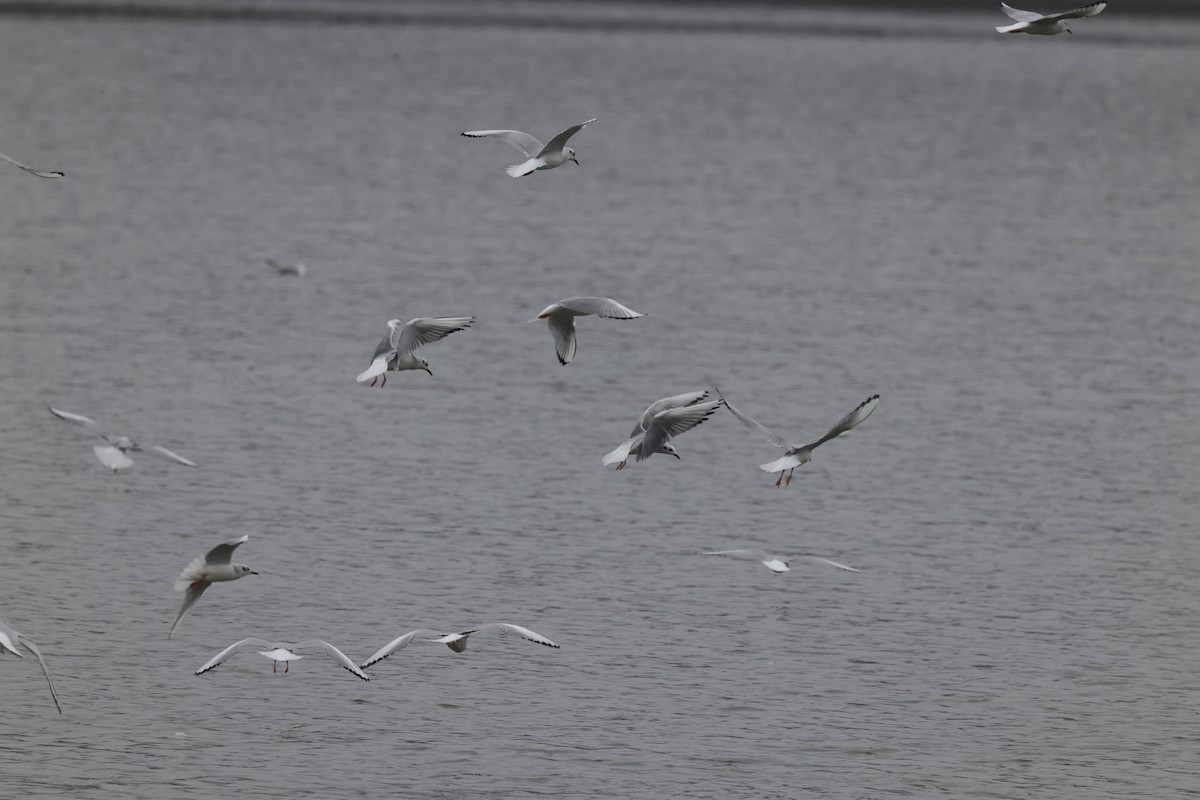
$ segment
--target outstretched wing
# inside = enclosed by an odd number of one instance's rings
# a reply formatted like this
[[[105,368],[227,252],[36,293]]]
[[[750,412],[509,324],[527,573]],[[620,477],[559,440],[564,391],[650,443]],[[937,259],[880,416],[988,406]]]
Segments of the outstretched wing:
[[[511,623],[489,623],[479,627],[476,632],[495,631],[505,635],[516,636],[523,639],[557,649],[561,647],[548,638],[527,628]]]
[[[793,447],[786,439],[744,414],[728,403],[718,388],[716,390],[724,405],[752,432],[775,446],[785,449],[793,449]]]
[[[647,428],[655,415],[664,410],[695,404],[708,396],[708,390],[701,390],[682,394],[671,397],[661,399],[651,404],[642,414],[630,435],[632,437],[640,436]]]
[[[427,318],[412,319],[392,334],[391,342],[398,356],[403,356],[423,345],[440,340],[451,333],[462,330],[472,325],[476,318],[468,316],[461,317]]]
[[[205,562],[209,564],[230,564],[235,549],[248,541],[248,534],[237,539],[225,542],[212,548],[205,556]]]
[[[651,421],[643,438],[642,444],[636,459],[640,462],[659,450],[668,441],[700,424],[715,412],[720,405],[718,400],[665,410],[658,413]]]
[[[476,131],[465,131],[460,134],[466,137],[478,138],[491,137],[500,139],[524,154],[528,158],[532,158],[546,147],[537,139],[531,135],[520,131],[510,130],[478,130]]]
[[[134,449],[138,452],[157,458],[164,460],[172,461],[181,465],[196,468],[198,464],[166,448],[156,445],[137,445]]]
[[[810,450],[854,428],[866,419],[873,412],[881,397],[877,394],[868,398],[851,412],[842,419],[823,437],[807,446]]]
[[[582,123],[571,126],[554,137],[537,155],[541,156],[562,150],[568,140],[575,134],[588,125],[596,121],[595,117]],[[531,153],[529,155],[535,155]]]
[[[1107,2],[1099,2],[1094,4],[1053,15],[1048,15],[1046,18],[1050,20],[1059,20],[1094,16],[1100,13],[1105,9]]]
[[[62,710],[52,681],[43,657],[37,646],[29,639],[18,633],[17,638],[21,644],[27,647],[36,657],[40,664],[46,679],[53,699],[61,716]]]
[[[645,316],[609,298],[599,297],[574,297],[559,301],[557,305],[583,315],[594,315],[605,318],[620,319],[631,319]]]
[[[242,649],[250,646],[266,648],[273,648],[274,644],[263,639],[251,637],[236,642],[223,650],[195,671],[195,675],[200,675],[221,665],[233,655]]]
[[[59,171],[46,171],[33,168],[23,164],[3,154],[0,154],[0,160],[10,163],[27,172],[39,177],[46,178],[60,178],[64,177],[64,173]]]
[[[1019,22],[1030,22],[1043,19],[1044,15],[1034,12],[1025,11],[1016,9],[1001,2],[1001,7],[1004,13],[1013,19]]]
[[[293,647],[293,651],[303,649],[316,649],[332,658],[348,671],[365,681],[371,680],[358,666],[336,647],[322,640],[308,640],[299,643]]]
[[[820,557],[805,555],[800,556],[795,556],[794,558],[817,563],[821,563],[835,568],[840,570],[858,573],[862,572],[860,570],[832,560]]]
[[[380,648],[359,666],[365,669],[399,651],[406,647],[419,636],[429,636],[440,637],[446,635],[440,632],[428,629],[418,629],[409,632],[397,638]]]
[[[171,639],[174,633],[184,619],[190,611],[192,607],[211,584],[208,580],[195,583],[191,583],[186,586],[186,592],[184,600],[170,631],[168,638]]]
[[[48,410],[55,416],[64,421],[81,426],[103,439],[108,439],[107,435],[97,422],[82,415],[71,413],[47,406]]]

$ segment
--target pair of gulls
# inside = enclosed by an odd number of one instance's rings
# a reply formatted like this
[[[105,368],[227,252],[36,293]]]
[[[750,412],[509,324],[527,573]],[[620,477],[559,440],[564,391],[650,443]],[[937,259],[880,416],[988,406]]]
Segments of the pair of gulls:
[[[387,372],[421,369],[432,374],[428,361],[414,354],[416,349],[471,326],[475,322],[475,317],[416,318],[403,323],[399,318],[387,321],[387,331],[372,355],[370,365],[355,378],[360,383],[370,382],[371,387],[382,377],[381,387],[387,384]],[[645,316],[609,298],[599,297],[575,297],[561,300],[549,306],[531,321],[545,319],[555,342],[555,350],[561,364],[566,365],[573,360],[577,349],[574,317],[592,315],[612,319],[632,319]]]
[[[295,643],[283,642],[272,642],[259,638],[252,637],[241,640],[226,648],[196,670],[195,675],[201,675],[221,665],[233,655],[246,648],[265,648],[254,652],[273,661],[273,672],[277,670],[278,662],[285,663],[285,673],[289,671],[290,662],[305,657],[297,651],[309,651],[328,656],[348,671],[365,681],[371,680],[363,670],[403,649],[416,640],[446,644],[452,651],[460,653],[465,650],[470,636],[482,632],[494,632],[517,637],[556,649],[560,646],[548,638],[529,629],[510,623],[489,623],[470,630],[449,634],[427,629],[420,629],[409,632],[393,640],[381,648],[359,666],[335,646],[323,640],[315,639]]]
[[[1056,14],[1045,15],[1013,8],[1002,2],[1001,7],[1005,14],[1016,21],[1014,24],[996,27],[997,31],[1003,33],[1024,33],[1038,35],[1056,35],[1063,32],[1071,33],[1066,20],[1096,16],[1106,8],[1107,2],[1100,2],[1087,6]]]
[[[849,431],[864,421],[880,402],[878,393],[868,398],[831,428],[824,436],[808,444],[796,445],[738,410],[727,401],[718,389],[719,400],[703,402],[708,395],[707,390],[685,393],[656,401],[643,412],[626,441],[601,459],[605,466],[615,463],[618,470],[625,468],[630,455],[640,462],[656,453],[664,453],[680,458],[671,440],[705,421],[723,404],[752,432],[786,452],[783,457],[759,467],[769,473],[780,472],[776,487],[790,485],[794,468],[810,461],[814,450],[820,445]],[[783,484],[785,471],[788,479]]]

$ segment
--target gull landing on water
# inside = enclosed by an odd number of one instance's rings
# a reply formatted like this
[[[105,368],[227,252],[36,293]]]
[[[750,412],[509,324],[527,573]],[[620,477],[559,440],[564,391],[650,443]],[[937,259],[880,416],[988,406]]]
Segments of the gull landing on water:
[[[700,554],[707,556],[723,556],[732,558],[758,561],[775,573],[786,572],[790,570],[789,561],[782,557],[770,554],[764,551],[748,549],[736,549],[734,550],[705,552]],[[849,566],[829,559],[815,556],[802,555],[789,557],[793,560],[803,560],[811,562],[824,564],[840,570],[858,573],[862,571]]]
[[[249,540],[247,534],[239,538],[219,545],[211,549],[207,554],[197,557],[187,565],[174,584],[175,591],[186,591],[183,604],[167,638],[171,638],[194,604],[213,582],[232,581],[248,575],[257,575],[258,573],[243,565],[231,563],[232,556],[237,547]]]
[[[566,365],[572,361],[576,352],[576,335],[574,318],[578,316],[596,315],[603,318],[616,319],[634,319],[645,315],[626,307],[613,299],[601,297],[575,297],[561,300],[550,305],[529,322],[545,319],[555,342],[556,353],[561,365]]]
[[[639,418],[627,440],[601,459],[605,466],[616,463],[616,470],[624,469],[630,456],[635,455],[640,462],[644,446],[648,451],[651,444],[658,444],[654,452],[680,457],[674,446],[669,443],[670,436],[663,437],[665,433],[680,425],[680,420],[690,420],[693,415],[685,414],[664,417],[656,422],[660,415],[669,410],[686,408],[697,404],[708,396],[708,390],[702,390],[661,399],[651,404]],[[704,414],[685,430],[701,423],[713,412],[715,408]],[[650,437],[650,445],[646,444],[647,435]]]
[[[427,361],[414,355],[412,351],[425,344],[440,340],[451,333],[465,329],[473,324],[475,317],[447,317],[443,318],[416,318],[402,324],[400,319],[389,320],[387,324],[388,332],[377,347],[372,357],[371,365],[356,377],[357,382],[363,383],[370,379],[370,386],[375,386],[378,379],[382,375],[381,387],[386,385],[388,371],[397,371],[421,369],[433,375]]]
[[[23,164],[3,154],[0,154],[0,160],[14,165],[22,170],[39,177],[44,178],[60,178],[64,177],[64,173],[60,171],[48,171],[36,169]]]
[[[290,661],[304,658],[295,651],[302,650],[315,650],[328,656],[351,673],[365,681],[371,679],[341,651],[324,640],[308,640],[294,644],[286,642],[270,642],[266,640],[252,637],[241,640],[228,647],[196,670],[195,674],[200,675],[218,667],[234,654],[247,647],[257,647],[266,648],[256,653],[273,661],[273,672],[277,672],[277,664],[281,661],[285,663],[285,673],[289,671]]]
[[[0,618],[0,655],[11,653],[19,658],[25,658],[18,648],[18,644],[28,648],[38,660],[48,684],[53,700],[61,716],[62,710],[56,692],[44,660],[40,651],[34,643],[22,634],[7,625]]]
[[[1001,7],[1005,14],[1017,21],[1013,25],[996,27],[997,31],[1003,33],[1024,33],[1040,35],[1054,35],[1064,32],[1071,33],[1065,20],[1095,16],[1106,8],[1107,2],[1099,2],[1088,6],[1057,14],[1045,15],[1013,8],[1001,2]]]
[[[510,130],[482,130],[462,132],[462,136],[475,138],[492,137],[499,138],[519,151],[529,159],[521,164],[509,166],[506,171],[509,176],[516,177],[526,176],[536,171],[556,168],[570,160],[579,165],[574,148],[566,146],[567,140],[588,125],[596,121],[596,117],[571,127],[556,135],[547,146],[531,135],[520,131]]]
[[[359,666],[364,669],[403,649],[419,637],[435,637],[421,639],[421,641],[446,644],[452,651],[460,653],[466,649],[468,637],[478,632],[495,631],[504,635],[511,635],[556,649],[560,646],[544,636],[524,627],[509,623],[490,623],[471,630],[448,634],[426,629],[420,629],[404,634],[381,648]]]
[[[94,446],[94,452],[101,463],[114,472],[131,467],[134,463],[127,453],[142,453],[194,468],[197,464],[163,447],[155,445],[142,445],[133,441],[128,436],[113,436],[104,432],[96,422],[84,416],[48,407],[49,411],[56,417],[70,423],[83,426],[108,443],[104,446]]]
[[[865,420],[876,407],[880,399],[878,394],[871,396],[836,424],[829,432],[819,439],[809,444],[801,446],[792,444],[782,437],[739,411],[727,402],[718,388],[718,393],[727,408],[754,433],[775,446],[786,450],[785,456],[777,460],[759,466],[763,471],[781,473],[774,486],[780,487],[784,471],[788,471],[787,480],[784,486],[790,485],[794,468],[810,461],[816,447],[851,430]]]

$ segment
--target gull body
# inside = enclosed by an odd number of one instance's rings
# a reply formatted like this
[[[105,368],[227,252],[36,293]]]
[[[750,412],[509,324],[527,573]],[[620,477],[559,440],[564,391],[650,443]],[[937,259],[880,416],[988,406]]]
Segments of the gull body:
[[[655,417],[662,411],[694,405],[709,395],[707,390],[690,392],[658,400],[653,403],[642,413],[626,441],[602,458],[602,463],[607,466],[616,462],[618,470],[623,469],[630,455],[640,456],[644,437]],[[674,446],[665,440],[656,452],[680,458]]]
[[[474,317],[415,318],[403,324],[400,319],[388,320],[387,332],[374,352],[370,366],[356,377],[357,382],[363,383],[369,380],[372,387],[382,375],[382,386],[387,384],[387,371],[423,370],[433,375],[427,361],[414,355],[413,351],[421,346],[444,338],[451,333],[465,329],[473,324]]]
[[[52,179],[64,177],[64,173],[60,171],[50,171],[35,169],[19,162],[1,153],[0,154],[0,160],[11,164],[26,172],[42,178],[48,178]]]
[[[1003,33],[1024,33],[1038,35],[1056,35],[1064,32],[1071,33],[1067,25],[1067,19],[1083,18],[1097,15],[1105,9],[1107,2],[1101,2],[1057,14],[1044,15],[1012,8],[1001,1],[1001,10],[1017,22],[1006,26],[997,26],[996,31]]]
[[[455,652],[461,653],[466,649],[468,637],[476,633],[491,631],[520,638],[554,648],[561,647],[548,638],[527,628],[510,623],[489,623],[470,630],[454,633],[443,633],[427,629],[420,629],[409,632],[395,639],[382,647],[360,665],[363,670],[403,649],[416,640],[435,643],[444,643]]]
[[[237,539],[226,542],[211,549],[204,555],[198,556],[187,565],[175,582],[174,587],[176,591],[186,592],[183,603],[169,634],[170,639],[191,608],[212,583],[237,580],[248,575],[259,574],[244,565],[232,563],[231,559],[236,548],[248,540],[248,534]]]
[[[772,444],[787,451],[782,458],[759,466],[763,471],[781,473],[775,485],[779,487],[784,477],[783,472],[788,471],[787,480],[783,485],[789,485],[792,478],[791,472],[795,467],[809,462],[816,447],[847,432],[865,420],[874,410],[880,399],[878,394],[872,395],[841,420],[820,439],[805,445],[792,444],[781,436],[742,413],[728,403],[718,389],[718,393],[727,408],[755,434]]]
[[[595,315],[603,318],[616,319],[634,319],[645,315],[631,309],[609,298],[599,297],[575,297],[564,299],[550,305],[529,322],[545,319],[554,339],[557,357],[563,366],[573,361],[577,348],[574,318],[580,316]]]
[[[248,647],[265,648],[255,652],[273,661],[273,672],[277,670],[277,663],[285,662],[285,673],[289,671],[290,661],[302,659],[304,656],[295,651],[302,650],[311,650],[331,658],[348,671],[365,681],[370,681],[369,677],[341,651],[329,643],[322,640],[308,640],[297,643],[279,642],[271,642],[263,639],[251,637],[241,640],[226,648],[195,671],[195,675],[200,675],[218,667],[234,654]]]
[[[567,140],[597,119],[593,118],[582,123],[572,126],[555,136],[549,143],[544,145],[532,135],[520,131],[510,130],[487,130],[465,131],[460,135],[467,137],[478,138],[490,137],[498,138],[516,149],[526,156],[527,160],[523,163],[509,166],[505,172],[512,177],[526,176],[536,171],[552,169],[571,161],[579,165],[575,150],[566,145]]]
[[[134,463],[128,453],[141,453],[189,467],[197,467],[197,464],[163,447],[155,445],[142,445],[125,436],[113,436],[104,432],[96,422],[84,416],[49,407],[49,411],[61,420],[84,427],[107,443],[103,446],[96,445],[93,449],[99,461],[114,472],[131,467]]]
[[[277,274],[285,276],[304,277],[308,271],[308,265],[306,261],[302,260],[292,264],[287,264],[279,262],[271,258],[266,258],[267,265],[274,269]]]
[[[20,658],[25,658],[17,646],[23,646],[28,648],[37,658],[48,684],[54,702],[61,715],[62,711],[57,695],[42,654],[34,642],[6,624],[1,618],[0,620],[0,655],[10,653]]]
[[[802,560],[827,565],[840,570],[858,573],[860,570],[841,563],[821,557],[806,555],[784,557],[753,549],[736,549],[732,550],[704,552],[700,555],[711,556],[722,556],[738,559],[758,561],[773,572],[778,573],[790,571],[789,560]]]

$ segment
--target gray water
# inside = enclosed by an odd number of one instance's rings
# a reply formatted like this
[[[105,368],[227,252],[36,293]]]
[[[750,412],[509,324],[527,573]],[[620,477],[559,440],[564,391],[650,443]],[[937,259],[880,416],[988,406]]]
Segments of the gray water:
[[[80,798],[413,796],[434,798],[1163,797],[1197,793],[1200,627],[1197,460],[1200,456],[1200,145],[1200,23],[1134,25],[1113,10],[1059,38],[987,36],[1002,14],[937,17],[942,34],[871,37],[482,26],[323,25],[7,18],[0,30],[0,151],[68,178],[46,182],[5,167],[0,176],[0,405],[4,439],[0,614],[43,648],[65,709],[56,715],[35,662],[1,658],[0,795]],[[855,433],[823,447],[785,491],[756,466],[779,455],[724,411],[676,442],[683,460],[656,457],[618,473],[599,464],[651,400],[716,383],[745,412],[797,439],[814,438],[871,392],[884,400]],[[249,653],[200,678],[196,667],[236,638],[327,638],[357,660],[416,626],[452,630],[495,619],[525,624],[562,644],[558,651],[511,639],[476,637],[465,654],[417,644],[373,668],[366,684],[315,656],[278,675]],[[477,326],[422,351],[435,372],[394,374],[384,390],[355,384],[389,317],[476,314]],[[515,126],[544,137],[593,115],[600,119],[574,140],[581,164],[512,181],[502,172],[517,154],[499,142],[461,139],[461,129]],[[237,559],[262,573],[209,591],[171,642],[175,576],[196,553],[248,532]],[[49,403],[200,461],[197,471],[144,459],[119,476],[100,468],[83,433],[51,418]],[[648,315],[632,322],[581,319],[576,362],[560,367],[544,324],[524,322],[554,299],[607,294]],[[858,575],[803,564],[780,576],[756,564],[692,555],[737,546],[828,556],[863,569]],[[263,258],[310,261],[306,279],[278,278]],[[1154,45],[1156,29],[1194,44]]]

